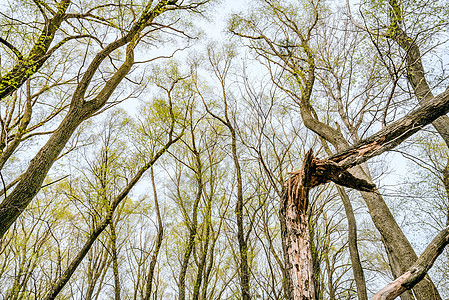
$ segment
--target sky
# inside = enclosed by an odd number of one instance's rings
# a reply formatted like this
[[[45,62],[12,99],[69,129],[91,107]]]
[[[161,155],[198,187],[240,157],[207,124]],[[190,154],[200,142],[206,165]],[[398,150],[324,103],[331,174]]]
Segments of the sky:
[[[219,40],[224,40],[224,30],[226,27],[228,19],[232,13],[236,13],[245,9],[248,4],[248,0],[222,0],[221,3],[216,6],[214,13],[214,20],[213,24],[208,24],[204,29],[209,37]]]

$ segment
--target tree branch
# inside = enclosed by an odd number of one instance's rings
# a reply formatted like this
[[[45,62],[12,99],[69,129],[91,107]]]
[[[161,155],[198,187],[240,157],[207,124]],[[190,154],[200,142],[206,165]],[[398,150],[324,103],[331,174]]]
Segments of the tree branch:
[[[425,277],[428,271],[449,242],[449,226],[438,233],[438,234],[427,247],[413,266],[409,270],[375,294],[372,300],[392,300],[399,296],[404,292],[411,289]]]

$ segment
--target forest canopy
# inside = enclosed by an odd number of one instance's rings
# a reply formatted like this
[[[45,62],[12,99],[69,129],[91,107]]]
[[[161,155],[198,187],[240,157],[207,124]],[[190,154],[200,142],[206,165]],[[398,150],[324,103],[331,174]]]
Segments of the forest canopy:
[[[0,299],[302,299],[397,299],[437,300],[449,297],[449,121],[448,1],[372,0],[351,1],[301,0],[270,0],[236,1],[190,0],[157,1],[9,0],[0,5]]]

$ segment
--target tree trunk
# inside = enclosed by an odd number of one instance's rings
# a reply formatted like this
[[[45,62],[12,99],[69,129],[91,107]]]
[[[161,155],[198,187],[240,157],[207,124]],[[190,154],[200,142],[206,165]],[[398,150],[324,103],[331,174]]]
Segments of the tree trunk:
[[[284,188],[281,198],[280,208],[279,212],[279,216],[281,228],[282,245],[284,261],[283,276],[283,287],[285,299],[293,299],[293,287],[292,280],[290,274],[292,267],[289,257],[288,251],[289,247],[289,237],[287,231],[287,208],[288,204],[287,197],[288,191]]]
[[[425,125],[435,120],[441,114],[440,107],[445,114],[447,110],[445,102],[449,104],[449,91],[447,90],[433,100],[386,127],[375,134],[359,142],[355,145],[326,159],[319,160],[314,158],[310,150],[306,155],[302,169],[291,173],[292,177],[286,181],[287,192],[283,201],[287,201],[286,208],[286,240],[288,256],[292,267],[290,272],[293,286],[293,299],[297,297],[310,297],[310,284],[313,280],[313,275],[307,273],[312,273],[311,259],[306,252],[299,251],[310,247],[309,232],[303,230],[308,227],[307,219],[308,193],[310,188],[332,181],[340,185],[361,190],[375,224],[385,239],[399,256],[402,270],[407,270],[412,262],[416,261],[417,257],[408,241],[403,234],[385,203],[369,177],[359,165],[371,158],[394,148]],[[424,280],[414,288],[415,293],[419,299],[440,299],[438,292],[430,280]],[[347,171],[350,167],[352,172]]]
[[[115,229],[115,225],[113,221],[111,221],[109,225],[111,230],[111,249],[113,268],[114,282],[114,286],[115,300],[119,300],[121,299],[119,270],[118,259],[117,242],[117,238]]]
[[[404,273],[418,258],[411,245],[395,220],[384,200],[376,188],[376,192],[362,192],[362,195],[367,205],[374,224],[381,234],[385,247],[391,251],[395,258],[395,265],[397,265],[397,271],[392,270],[394,275]],[[441,299],[435,286],[430,278],[415,286],[413,290],[417,299],[428,300],[434,300]],[[354,175],[361,178],[371,181],[371,177],[362,170],[362,167],[357,167],[352,169]]]
[[[292,287],[291,294],[293,300],[315,300],[315,293],[313,267],[309,226],[308,191],[309,193],[311,175],[309,170],[313,159],[312,153],[310,150],[306,155],[303,167],[299,175],[291,178],[286,183],[286,191],[283,196],[282,202],[286,208],[285,214],[286,218],[286,231],[283,235],[286,239],[288,264]]]
[[[240,164],[237,153],[237,142],[236,133],[230,122],[228,122],[228,127],[231,133],[232,143],[232,155],[233,157],[237,180],[237,201],[235,209],[236,218],[238,231],[237,232],[239,247],[240,258],[239,265],[239,274],[241,287],[242,297],[243,300],[251,300],[249,284],[250,278],[250,273],[248,261],[248,246],[246,238],[245,240],[244,219],[243,217],[244,211],[243,186],[241,170]]]
[[[348,239],[351,262],[353,274],[356,283],[358,299],[361,300],[368,300],[366,286],[365,278],[359,255],[357,243],[357,226],[356,221],[351,203],[349,198],[343,187],[337,186],[338,191],[342,200],[345,210],[348,222]]]
[[[358,300],[368,300],[365,277],[359,254],[357,243],[357,225],[354,213],[350,199],[343,187],[336,185],[337,189],[343,203],[348,223],[348,241],[351,263],[354,279],[356,283],[357,290]],[[325,150],[328,155],[332,155],[333,154],[326,141],[322,138],[322,143]]]
[[[382,239],[383,245],[384,245],[388,260],[391,271],[394,279],[396,279],[401,276],[401,267],[399,261],[394,252],[389,246],[389,244],[385,242],[383,238]],[[413,295],[412,291],[408,290],[410,291],[406,291],[400,295],[401,300],[413,300],[415,299]]]
[[[200,290],[203,278],[205,277],[204,270],[205,270],[207,261],[206,262],[209,247],[210,235],[210,224],[207,220],[206,223],[206,227],[205,229],[206,231],[204,239],[204,244],[202,248],[203,248],[200,255],[199,256],[198,269],[195,283],[193,293],[192,300],[198,300],[200,296]]]
[[[6,196],[0,205],[0,239],[25,209],[41,188],[41,185],[52,165],[56,160],[70,138],[80,124],[102,108],[120,83],[131,69],[134,63],[134,46],[140,41],[139,37],[142,31],[158,16],[169,9],[173,1],[160,1],[154,6],[150,0],[145,7],[143,13],[124,36],[110,43],[97,53],[85,71],[72,96],[69,112],[51,136],[47,142],[32,159],[27,169],[10,195]],[[114,51],[127,44],[125,61],[105,83],[92,100],[86,101],[85,96],[93,77],[104,60]],[[65,5],[69,6],[69,1],[65,0],[60,3],[61,14],[65,11]],[[5,77],[0,79],[0,95],[4,87],[1,82]],[[42,47],[38,43],[35,47]],[[5,91],[6,95],[10,92]]]
[[[150,169],[150,175],[153,191],[155,206],[157,217],[157,234],[155,244],[155,248],[154,248],[147,276],[147,280],[146,284],[144,300],[150,300],[152,289],[153,280],[155,267],[156,265],[159,252],[162,245],[163,237],[164,233],[162,219],[158,200],[158,196],[156,187],[153,166]]]
[[[188,265],[190,258],[195,246],[196,240],[198,221],[197,222],[198,214],[198,209],[203,193],[203,188],[204,184],[203,179],[203,168],[200,156],[200,152],[197,150],[193,133],[193,128],[191,128],[192,138],[192,151],[194,156],[195,162],[195,174],[196,178],[197,190],[196,196],[193,204],[192,211],[192,220],[188,225],[189,229],[189,233],[187,241],[187,245],[185,249],[180,271],[179,280],[179,293],[178,300],[184,300],[186,297],[186,278]]]

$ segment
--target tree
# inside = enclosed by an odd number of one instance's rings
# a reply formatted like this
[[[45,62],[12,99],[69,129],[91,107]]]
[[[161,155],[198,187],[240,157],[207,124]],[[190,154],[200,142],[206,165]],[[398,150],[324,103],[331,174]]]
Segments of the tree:
[[[237,193],[235,211],[237,226],[237,235],[239,246],[239,252],[240,258],[238,263],[242,297],[242,299],[247,300],[251,299],[251,294],[249,286],[250,275],[248,237],[250,230],[246,234],[245,229],[244,218],[245,214],[244,203],[242,169],[237,148],[237,130],[235,125],[231,120],[236,117],[231,113],[229,106],[230,106],[227,91],[227,81],[229,72],[234,54],[232,46],[221,53],[213,50],[212,46],[209,46],[208,57],[213,72],[222,88],[222,98],[224,109],[223,118],[211,111],[207,104],[203,101],[206,111],[213,117],[227,127],[229,131],[231,139],[231,154],[234,165],[237,187]]]
[[[21,77],[0,101],[0,162],[3,202],[0,213],[12,216],[0,241],[0,295],[7,298],[72,299],[84,298],[145,299],[185,298],[200,299],[362,299],[375,298],[443,299],[449,291],[445,284],[447,229],[447,147],[444,141],[445,116],[449,107],[444,49],[445,15],[441,3],[422,4],[415,1],[364,1],[356,12],[353,1],[335,5],[322,1],[254,1],[248,12],[230,17],[226,43],[198,39],[195,14],[217,19],[221,10],[206,12],[207,1],[70,2],[65,10],[55,11],[60,2],[20,1],[1,7],[0,30],[1,80],[18,73]],[[391,150],[413,161],[412,169],[393,184],[387,172],[393,168]],[[40,37],[48,33],[48,42],[40,54],[46,60],[24,75],[11,70],[28,63]],[[14,205],[20,202],[19,211],[13,212],[4,205]],[[428,126],[435,121],[440,137]],[[62,20],[57,26],[52,22],[58,14]],[[192,46],[188,53],[179,50]]]
[[[13,191],[7,195],[0,205],[0,217],[2,221],[0,227],[0,237],[4,235],[7,230],[38,192],[45,177],[51,167],[78,126],[84,121],[103,108],[122,80],[127,76],[134,64],[134,55],[135,49],[140,42],[153,31],[153,27],[158,27],[154,20],[168,11],[177,10],[194,11],[209,1],[203,1],[179,4],[172,1],[160,1],[156,3],[149,1],[143,8],[139,17],[131,23],[130,29],[98,51],[88,66],[72,94],[68,112],[57,128],[51,135],[47,142],[30,162],[28,168],[21,176]],[[100,70],[102,63],[115,52],[126,45],[125,58],[118,68],[114,71],[97,92],[90,94],[89,88],[94,77]]]
[[[320,42],[315,33],[321,24],[322,5],[318,2],[310,2],[308,7],[310,14],[304,16],[302,22],[289,4],[283,6],[275,1],[263,1],[263,12],[269,12],[271,17],[266,23],[253,16],[246,18],[234,17],[230,28],[233,33],[248,40],[250,48],[254,50],[257,55],[264,60],[272,75],[273,82],[282,89],[299,105],[304,123],[310,129],[326,141],[330,142],[340,153],[361,152],[355,146],[367,147],[362,151],[369,151],[368,143],[374,144],[376,139],[386,138],[391,143],[387,148],[397,145],[398,140],[393,141],[397,136],[384,131],[391,126],[399,126],[401,122],[392,123],[380,133],[369,138],[367,143],[355,139],[355,145],[345,152],[343,150],[349,147],[349,143],[341,132],[320,120],[311,103],[317,78],[323,77],[320,67],[318,58],[313,47],[318,46]],[[401,272],[405,271],[409,262],[417,259],[416,255],[397,224],[379,193],[363,194],[372,215],[374,223],[381,233],[386,243],[387,247],[391,248],[399,262]],[[307,198],[308,183],[307,166],[313,161],[310,157],[305,160],[305,173],[296,177],[307,176],[302,179],[297,179],[294,185],[291,180],[287,185],[289,189],[295,186],[304,186],[304,190],[300,187],[294,195],[305,201],[300,201],[299,212],[307,214],[308,203]],[[352,188],[361,188],[368,192],[370,184],[364,185],[370,181],[366,167],[365,170],[353,168],[352,173],[364,181],[358,181]],[[346,170],[345,164],[349,167],[353,167],[365,161],[374,154],[359,153],[359,158],[353,157],[355,161],[336,165],[336,170],[329,173]],[[436,291],[432,284],[425,288],[426,283],[421,283],[423,287],[422,294],[418,285],[415,289],[419,297],[424,299],[430,295],[435,295]],[[345,121],[346,113],[341,109],[343,121],[350,133],[354,133],[354,127],[349,123]],[[447,92],[442,92],[438,97],[432,97],[431,102],[446,101]],[[379,143],[376,147],[376,154],[383,152],[386,148]],[[305,234],[304,243],[308,240],[306,233],[309,229],[302,227],[296,229]],[[304,217],[292,223],[307,225],[304,220],[308,219]],[[446,113],[445,109],[428,121],[432,121]],[[411,135],[413,130],[406,129],[399,134]],[[311,283],[311,270],[309,265],[308,273],[306,280]],[[412,119],[414,115],[420,115],[418,110],[407,115]],[[332,66],[325,66],[324,72],[329,69],[336,71]],[[299,218],[298,212],[292,212],[291,216],[295,215]],[[334,177],[335,183],[339,181],[339,177]],[[341,81],[337,91],[341,91]],[[349,184],[343,180],[339,184]],[[296,256],[292,253],[290,257],[293,259]],[[305,246],[300,240],[296,242]],[[435,110],[429,107],[429,112]],[[298,291],[298,295],[304,291]]]

